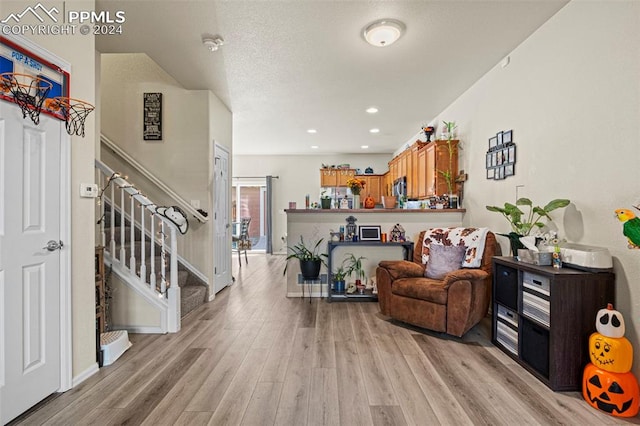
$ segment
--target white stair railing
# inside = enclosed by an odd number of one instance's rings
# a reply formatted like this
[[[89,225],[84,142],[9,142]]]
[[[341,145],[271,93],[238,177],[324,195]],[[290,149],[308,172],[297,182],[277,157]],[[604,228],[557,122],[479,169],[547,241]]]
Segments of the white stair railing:
[[[171,333],[180,331],[180,289],[178,284],[177,241],[178,227],[172,221],[157,213],[157,206],[123,177],[103,163],[96,159],[97,184],[101,187],[99,212],[100,240],[105,249],[105,259],[111,261],[114,271],[125,276],[131,286],[138,286],[137,290],[164,311],[162,328]],[[160,263],[156,266],[156,243],[160,250]],[[109,215],[109,226],[107,229],[104,219]],[[120,228],[117,233],[116,215],[118,216]],[[124,231],[127,223],[130,227],[130,233]],[[146,244],[147,240],[150,246],[148,258]],[[135,241],[138,234],[140,241]]]

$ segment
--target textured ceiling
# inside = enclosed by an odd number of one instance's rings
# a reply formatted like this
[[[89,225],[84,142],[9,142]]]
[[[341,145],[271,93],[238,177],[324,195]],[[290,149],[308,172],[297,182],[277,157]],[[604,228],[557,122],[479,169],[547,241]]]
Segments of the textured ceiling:
[[[96,10],[123,10],[127,13],[124,35],[97,37],[97,50],[106,53],[146,53],[187,89],[208,89],[214,92],[233,113],[233,154],[314,154],[363,152],[360,145],[369,145],[369,153],[392,152],[418,132],[421,125],[432,119],[568,2],[564,0],[530,1],[285,1],[130,1],[96,0]],[[386,48],[377,48],[367,44],[360,33],[366,25],[379,18],[394,18],[406,23],[406,33],[398,42]],[[218,35],[225,39],[225,45],[216,52],[209,52],[201,43],[203,35]],[[365,109],[373,104],[380,109],[376,115],[366,114]],[[368,130],[379,127],[380,133],[373,135]],[[309,128],[317,129],[317,134],[307,134]]]

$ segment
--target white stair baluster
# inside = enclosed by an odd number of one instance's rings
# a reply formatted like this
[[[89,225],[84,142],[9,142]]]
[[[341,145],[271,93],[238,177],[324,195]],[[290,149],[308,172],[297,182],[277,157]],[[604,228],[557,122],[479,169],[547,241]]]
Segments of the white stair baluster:
[[[151,262],[150,263],[150,277],[149,286],[152,291],[157,291],[156,286],[155,255],[155,243],[156,239],[155,230],[155,216],[152,212],[150,219],[151,224],[150,237],[151,242],[150,255]]]
[[[117,255],[116,251],[115,230],[115,184],[112,184],[110,190],[110,248],[110,252],[111,256],[115,259]]]
[[[120,228],[121,232],[120,247],[120,262],[123,268],[125,267],[126,263],[126,259],[125,236],[125,195],[124,197],[125,192],[122,186],[119,186],[121,196],[120,215]]]
[[[98,212],[100,220],[99,226],[100,232],[100,239],[102,247],[106,247],[105,223],[105,210],[104,201],[100,198],[98,199],[99,207]],[[100,171],[98,171],[98,184],[100,188],[103,188],[105,184],[105,175]],[[102,195],[102,193],[99,194]]]
[[[166,289],[166,253],[165,238],[166,238],[164,221],[160,221],[161,245],[161,262],[160,266],[161,270],[161,287],[160,292],[161,290],[162,295],[165,295]]]
[[[145,253],[146,248],[145,245],[145,207],[142,203],[140,206],[141,210],[141,247],[140,270],[140,277],[142,282],[146,284],[146,262]]]
[[[130,250],[131,254],[130,259],[130,270],[135,276],[136,272],[135,244],[135,200],[133,196],[134,195],[130,195],[130,214],[131,212],[130,221]]]

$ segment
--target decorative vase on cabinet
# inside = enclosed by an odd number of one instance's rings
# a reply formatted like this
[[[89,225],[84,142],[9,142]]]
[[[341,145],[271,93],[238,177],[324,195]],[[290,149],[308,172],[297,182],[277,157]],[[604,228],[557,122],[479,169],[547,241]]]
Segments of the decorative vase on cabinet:
[[[361,208],[360,199],[360,195],[358,194],[354,194],[353,199],[353,209],[359,209]]]

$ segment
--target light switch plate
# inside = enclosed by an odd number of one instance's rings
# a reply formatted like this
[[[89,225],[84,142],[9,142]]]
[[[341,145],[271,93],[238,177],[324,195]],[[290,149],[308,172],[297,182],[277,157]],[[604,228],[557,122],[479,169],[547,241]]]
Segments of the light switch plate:
[[[94,198],[98,196],[98,188],[97,184],[81,183],[80,186],[80,196],[86,198]]]

